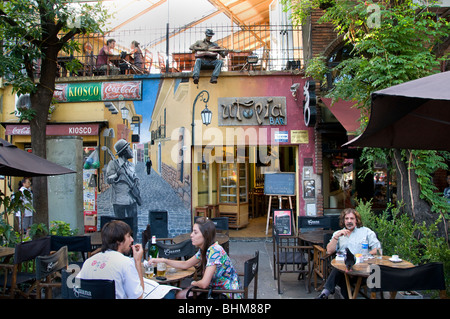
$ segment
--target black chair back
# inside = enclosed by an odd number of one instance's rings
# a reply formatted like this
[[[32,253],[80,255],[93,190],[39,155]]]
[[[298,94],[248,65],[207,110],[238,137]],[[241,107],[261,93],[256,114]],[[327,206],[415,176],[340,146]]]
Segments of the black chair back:
[[[68,250],[67,246],[65,246],[60,248],[57,252],[50,255],[44,256],[39,256],[35,258],[36,266],[36,280],[40,280],[67,267],[68,265]]]
[[[244,281],[243,286],[246,291],[246,294],[248,294],[248,288],[253,279],[254,281],[254,299],[257,299],[257,287],[259,263],[259,252],[258,249],[255,253],[255,257],[252,258],[246,261],[244,265]],[[249,296],[245,296],[246,299]]]
[[[380,265],[380,287],[374,289],[377,291],[401,291],[424,290],[446,290],[443,264],[438,262],[434,262],[410,268],[396,268]]]
[[[323,236],[323,248],[326,248],[332,237],[333,233],[324,233]]]
[[[156,244],[159,250],[159,257],[172,259],[187,258],[192,257],[195,253],[195,248],[192,244],[191,240],[189,239],[177,244],[168,244],[157,241]]]
[[[221,230],[225,232],[222,232],[228,235],[229,229],[229,222],[228,217],[214,217],[216,218],[211,218],[216,228],[216,230]]]
[[[54,251],[60,250],[59,249],[64,246],[67,246],[69,252],[81,252],[86,253],[91,252],[92,248],[91,247],[91,236],[61,236],[51,235],[51,250]]]
[[[15,249],[14,260],[14,264],[18,264],[25,261],[32,260],[39,256],[45,256],[50,254],[51,248],[51,241],[49,236],[37,239],[27,242],[23,242],[15,245]]]
[[[115,299],[115,284],[114,280],[96,279],[83,279],[75,278],[75,275],[63,270],[62,273],[62,299]],[[73,276],[74,280],[69,276]]]

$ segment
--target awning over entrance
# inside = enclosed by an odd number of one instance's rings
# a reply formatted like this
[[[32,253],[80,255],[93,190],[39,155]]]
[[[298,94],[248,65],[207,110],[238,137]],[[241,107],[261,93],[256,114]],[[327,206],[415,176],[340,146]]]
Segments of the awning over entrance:
[[[357,132],[356,131],[360,126],[359,117],[360,119],[360,110],[352,106],[356,103],[347,101],[339,100],[332,105],[332,98],[320,98],[321,100],[336,118],[346,130],[349,133]]]

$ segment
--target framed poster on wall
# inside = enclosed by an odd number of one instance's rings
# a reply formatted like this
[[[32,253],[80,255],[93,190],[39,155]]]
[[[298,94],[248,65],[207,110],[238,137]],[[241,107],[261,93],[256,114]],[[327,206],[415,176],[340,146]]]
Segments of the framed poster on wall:
[[[292,210],[284,209],[274,209],[273,212],[273,227],[275,227],[279,235],[286,236],[294,235],[293,226],[293,212]]]

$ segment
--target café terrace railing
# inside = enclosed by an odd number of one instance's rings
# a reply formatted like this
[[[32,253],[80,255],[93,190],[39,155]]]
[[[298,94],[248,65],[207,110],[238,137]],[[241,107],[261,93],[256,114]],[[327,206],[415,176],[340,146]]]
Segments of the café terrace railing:
[[[301,28],[290,25],[254,25],[242,27],[236,25],[218,26],[185,26],[177,28],[171,28],[128,30],[117,30],[101,35],[78,36],[76,39],[80,45],[80,52],[76,52],[70,56],[62,53],[58,59],[59,70],[57,76],[85,76],[110,75],[109,69],[101,71],[96,66],[97,55],[108,39],[114,39],[116,43],[114,51],[117,55],[111,58],[110,62],[121,68],[121,74],[175,73],[173,72],[191,72],[195,61],[194,54],[189,50],[189,46],[197,41],[205,38],[205,29],[211,29],[216,33],[211,40],[222,47],[227,49],[229,53],[224,59],[222,71],[241,71],[245,70],[266,71],[276,71],[292,69],[299,69],[303,67],[303,49]],[[125,54],[130,52],[131,41],[137,41],[144,57],[144,65],[138,68],[134,67],[132,56]],[[81,64],[81,68],[76,72],[69,72],[66,64],[75,60]]]

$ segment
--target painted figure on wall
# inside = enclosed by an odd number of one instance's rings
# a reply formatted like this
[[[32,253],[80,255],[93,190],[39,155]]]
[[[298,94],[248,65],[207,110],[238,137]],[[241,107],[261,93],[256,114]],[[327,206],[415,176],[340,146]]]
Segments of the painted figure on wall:
[[[137,235],[137,205],[141,206],[142,202],[139,189],[139,180],[136,175],[134,163],[127,161],[133,157],[132,151],[127,141],[121,138],[114,146],[118,158],[115,158],[108,163],[106,174],[106,182],[111,185],[112,189],[111,196],[111,202],[113,206],[115,216],[118,218],[133,217],[133,233]]]

